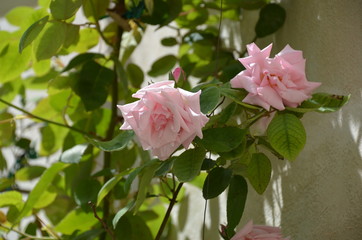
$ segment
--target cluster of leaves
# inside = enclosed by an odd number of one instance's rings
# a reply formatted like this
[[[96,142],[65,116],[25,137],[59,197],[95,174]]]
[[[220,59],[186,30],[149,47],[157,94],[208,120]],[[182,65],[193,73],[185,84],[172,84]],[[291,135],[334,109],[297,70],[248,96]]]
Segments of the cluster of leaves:
[[[16,229],[24,217],[33,216],[32,220],[20,234],[27,237],[40,231],[43,237],[50,239],[132,239],[143,240],[167,238],[173,226],[168,224],[165,231],[158,231],[166,211],[163,203],[175,202],[183,182],[196,183],[204,180],[201,185],[204,199],[215,198],[228,188],[227,215],[228,222],[227,231],[230,238],[242,215],[248,190],[247,180],[258,193],[263,194],[270,180],[271,164],[267,156],[258,150],[261,145],[280,158],[295,159],[305,144],[305,131],[299,119],[308,111],[329,112],[337,111],[349,98],[318,93],[297,108],[290,108],[277,114],[268,129],[266,137],[252,137],[247,128],[261,117],[270,114],[257,107],[241,103],[246,94],[243,90],[231,89],[228,81],[243,69],[241,64],[235,60],[235,54],[241,56],[245,54],[232,49],[223,49],[220,44],[218,25],[222,7],[223,18],[239,22],[243,11],[260,9],[260,17],[255,27],[255,39],[264,37],[277,31],[285,21],[285,11],[278,5],[265,0],[224,0],[222,4],[204,0],[132,0],[127,1],[93,0],[39,0],[37,8],[18,7],[10,11],[6,16],[7,21],[18,29],[13,32],[0,31],[0,98],[1,104],[0,123],[0,146],[13,149],[15,164],[8,166],[8,160],[0,153],[0,207],[7,211],[0,211],[0,231]],[[142,38],[148,24],[175,30],[175,35],[160,40],[164,46],[179,46],[178,55],[165,55],[155,61],[147,74],[150,78],[166,75],[176,64],[183,68],[187,76],[197,78],[200,84],[192,88],[188,79],[178,81],[178,86],[191,91],[202,89],[201,102],[202,112],[212,117],[203,132],[204,139],[195,139],[194,148],[163,162],[152,158],[133,141],[134,132],[118,130],[122,120],[115,104],[121,102],[125,103],[133,101],[131,95],[141,87],[145,73],[136,63],[130,61],[130,57]],[[27,96],[30,90],[40,90],[48,94],[35,102]],[[23,134],[29,129],[38,129],[41,137],[38,141]],[[41,164],[43,156],[57,160],[47,168]],[[37,214],[42,210],[51,224],[45,226]],[[82,12],[86,18],[85,23],[76,23],[76,12]],[[35,182],[34,189],[21,189],[22,182]],[[95,47],[99,44],[107,45],[107,51],[101,52]],[[203,180],[199,172],[205,172],[207,177]],[[14,117],[14,108],[21,112]],[[135,179],[139,179],[137,187],[133,183]],[[31,123],[21,119],[32,118]],[[70,58],[69,64],[62,63]],[[18,106],[12,104],[15,98]],[[28,112],[29,105],[34,107]]]

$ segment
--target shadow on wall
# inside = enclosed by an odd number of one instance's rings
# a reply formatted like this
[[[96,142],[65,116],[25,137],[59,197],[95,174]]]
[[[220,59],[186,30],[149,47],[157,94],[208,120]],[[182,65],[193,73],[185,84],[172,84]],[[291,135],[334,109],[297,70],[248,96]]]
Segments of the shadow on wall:
[[[347,4],[340,1],[314,1],[310,0],[302,1],[285,0],[281,2],[287,11],[287,19],[285,24],[275,37],[276,41],[276,51],[280,51],[286,44],[290,44],[293,48],[303,50],[304,56],[307,60],[307,75],[309,80],[322,82],[322,86],[316,91],[347,95],[351,94],[350,102],[341,111],[331,114],[320,114],[314,113],[306,114],[303,120],[307,133],[307,145],[297,160],[292,163],[285,161],[272,160],[274,168],[272,180],[265,195],[250,194],[246,207],[247,211],[243,219],[251,218],[256,223],[275,225],[281,225],[283,232],[294,240],[317,239],[326,239],[331,240],[348,239],[357,240],[362,239],[362,107],[362,94],[360,78],[362,74],[362,52],[356,49],[362,44],[362,16],[359,11],[362,7],[362,0],[352,0]]]

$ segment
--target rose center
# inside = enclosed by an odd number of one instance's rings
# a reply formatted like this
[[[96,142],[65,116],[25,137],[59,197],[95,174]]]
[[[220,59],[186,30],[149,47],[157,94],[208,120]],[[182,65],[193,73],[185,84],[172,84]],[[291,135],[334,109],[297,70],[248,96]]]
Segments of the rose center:
[[[154,112],[151,117],[152,119],[153,125],[153,129],[156,131],[160,131],[158,130],[164,129],[169,121],[172,121],[173,118],[171,113],[170,112],[167,108],[162,106],[159,106],[155,108]]]

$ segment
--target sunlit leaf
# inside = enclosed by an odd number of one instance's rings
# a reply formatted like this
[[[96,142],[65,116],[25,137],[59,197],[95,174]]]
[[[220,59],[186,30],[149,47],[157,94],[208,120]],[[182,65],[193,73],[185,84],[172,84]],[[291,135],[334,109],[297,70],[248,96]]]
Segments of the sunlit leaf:
[[[98,221],[94,216],[93,212],[85,212],[81,209],[80,208],[76,209],[72,210],[74,211],[69,212],[69,214],[59,222],[57,226],[55,226],[54,230],[60,232],[64,234],[72,234],[75,230],[84,231],[89,230],[92,226],[96,224]],[[97,216],[102,216],[102,213],[97,211]]]
[[[18,51],[18,42],[10,42],[4,47],[0,49],[0,83],[5,83],[9,81],[16,80],[20,76],[22,72],[29,68],[29,64],[31,57],[31,50],[29,49],[24,50],[21,55]]]
[[[52,15],[55,19],[65,20],[73,16],[77,11],[81,5],[82,4],[82,0],[52,0],[50,4],[50,11]]]
[[[28,166],[21,169],[16,172],[15,175],[16,180],[21,181],[28,181],[38,177],[42,175],[46,168],[42,166],[32,165],[33,166]]]
[[[63,45],[66,38],[67,24],[62,22],[55,21],[53,22],[48,22],[44,28],[35,40],[33,46],[33,50],[35,54],[36,59],[39,60],[47,59],[57,54]]]
[[[112,221],[113,227],[113,228],[117,228],[116,227],[119,221],[122,217],[125,214],[134,206],[135,202],[133,201],[130,202],[124,207],[118,211]]]
[[[39,198],[44,191],[51,185],[53,180],[58,173],[68,166],[68,164],[66,164],[58,162],[53,164],[45,171],[36,185],[30,193],[26,202],[18,217],[17,218],[17,222],[21,220],[23,217],[27,215],[38,201],[42,201]]]

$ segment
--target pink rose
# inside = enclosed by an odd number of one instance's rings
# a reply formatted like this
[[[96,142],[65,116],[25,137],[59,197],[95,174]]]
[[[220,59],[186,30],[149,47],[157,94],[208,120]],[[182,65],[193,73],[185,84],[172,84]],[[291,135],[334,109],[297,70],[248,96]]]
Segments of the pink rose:
[[[121,106],[118,106],[122,113],[124,119],[124,123],[120,129],[127,130],[134,130],[144,150],[152,150],[152,154],[156,156],[161,160],[167,159],[181,144],[187,149],[195,136],[202,138],[202,127],[208,122],[208,118],[200,111],[200,97],[201,91],[194,93],[179,89],[174,88],[175,81],[164,81],[152,84],[141,89],[131,96],[141,99],[135,102]]]
[[[289,238],[283,238],[281,234],[280,228],[276,227],[265,226],[257,225],[253,225],[253,221],[249,221],[244,227],[231,238],[231,240],[289,240]]]
[[[296,107],[305,100],[311,97],[311,92],[321,84],[316,82],[308,82],[305,73],[305,60],[302,55],[302,51],[297,51],[293,49],[288,45],[279,53],[273,58],[269,58],[272,44],[261,50],[254,43],[247,45],[249,56],[238,60],[244,65],[246,69],[240,73],[231,80],[231,86],[234,88],[245,88],[250,93],[244,98],[243,102],[255,105],[258,105],[270,111],[270,106],[279,110],[284,110],[285,106]]]

